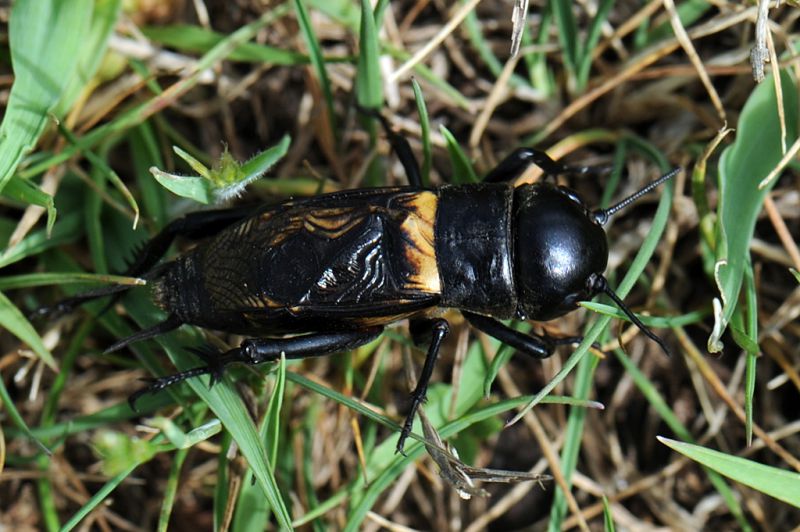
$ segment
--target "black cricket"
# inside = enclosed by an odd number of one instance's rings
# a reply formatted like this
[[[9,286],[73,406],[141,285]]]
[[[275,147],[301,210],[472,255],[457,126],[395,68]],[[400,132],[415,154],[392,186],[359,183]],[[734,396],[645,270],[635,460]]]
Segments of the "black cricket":
[[[388,324],[408,318],[414,342],[428,344],[427,354],[396,449],[402,453],[418,406],[423,402],[439,350],[450,328],[441,314],[443,308],[458,309],[472,326],[532,357],[542,359],[552,355],[557,345],[577,343],[582,337],[555,338],[518,332],[497,320],[506,319],[553,320],[577,308],[577,303],[605,292],[639,329],[668,353],[663,341],[640,322],[609,287],[603,275],[609,255],[603,224],[615,213],[677,174],[677,168],[610,208],[590,210],[574,192],[549,180],[515,187],[513,181],[534,163],[551,176],[601,173],[599,168],[567,166],[534,149],[518,148],[477,184],[424,188],[416,161],[405,138],[393,132],[379,116],[407,174],[410,186],[352,190],[252,208],[236,208],[196,212],[171,222],[140,251],[126,274],[148,280],[155,302],[169,314],[165,321],[113,344],[107,353],[172,330],[184,324],[249,336],[240,346],[221,354],[212,348],[196,351],[205,364],[194,369],[153,380],[129,399],[132,409],[140,396],[207,373],[213,385],[230,363],[259,364],[281,358],[296,359],[352,350],[377,338]],[[68,312],[85,302],[114,293],[115,301],[129,286],[111,286],[80,294],[36,313]],[[158,264],[172,242],[178,236],[201,240],[192,250],[171,261]]]

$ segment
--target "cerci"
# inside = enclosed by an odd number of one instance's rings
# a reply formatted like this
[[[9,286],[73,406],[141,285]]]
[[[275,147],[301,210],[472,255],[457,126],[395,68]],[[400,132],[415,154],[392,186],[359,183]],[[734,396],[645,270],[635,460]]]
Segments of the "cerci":
[[[405,139],[389,131],[390,139],[408,175],[410,186],[352,190],[251,208],[236,208],[192,213],[169,224],[143,248],[126,274],[146,278],[156,303],[169,315],[164,321],[113,344],[109,352],[188,324],[248,336],[239,346],[221,354],[210,348],[199,352],[205,364],[194,369],[153,380],[149,386],[130,397],[131,407],[142,394],[159,390],[186,379],[209,373],[212,383],[221,378],[224,368],[233,363],[258,364],[286,356],[289,360],[350,350],[376,339],[388,324],[408,318],[414,341],[428,343],[427,354],[396,449],[401,453],[418,407],[424,399],[437,355],[450,327],[439,311],[443,307],[459,310],[472,326],[537,359],[552,356],[556,345],[580,341],[580,337],[558,338],[518,332],[497,320],[508,319],[553,320],[575,309],[578,303],[603,292],[612,298],[629,319],[666,351],[663,341],[645,327],[610,289],[603,275],[609,256],[604,224],[608,217],[678,173],[677,168],[611,208],[590,210],[575,193],[548,180],[514,187],[513,181],[533,163],[550,175],[585,173],[592,169],[568,167],[549,158],[545,153],[525,148],[516,150],[477,184],[423,188],[416,162]],[[128,290],[126,286],[110,286],[70,298],[38,312],[69,311],[86,301]],[[195,248],[173,260],[158,264],[175,236],[200,239]]]

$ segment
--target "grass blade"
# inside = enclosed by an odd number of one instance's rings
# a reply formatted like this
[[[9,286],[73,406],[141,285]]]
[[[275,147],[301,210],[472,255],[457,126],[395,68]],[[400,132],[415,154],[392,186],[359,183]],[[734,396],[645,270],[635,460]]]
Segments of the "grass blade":
[[[383,102],[382,82],[379,62],[380,54],[380,48],[375,21],[370,2],[366,0],[361,0],[361,15],[359,45],[360,52],[358,57],[356,79],[356,95],[359,105],[368,109],[380,109]]]
[[[44,345],[41,338],[28,320],[16,306],[0,291],[0,326],[10,332],[24,343],[44,362],[54,371],[58,371],[58,367],[52,355]]]
[[[309,55],[312,67],[319,80],[325,103],[331,132],[336,131],[336,125],[333,101],[333,95],[329,78],[325,67],[325,63],[319,43],[310,21],[309,15],[303,3],[303,0],[295,0],[294,3],[298,22],[302,34],[309,51]]]
[[[420,121],[423,158],[420,171],[423,185],[428,187],[430,183],[430,174],[432,155],[432,150],[430,136],[430,122],[429,117],[421,88],[415,78],[411,78],[412,85],[415,97],[415,100]]]
[[[714,470],[729,478],[796,507],[800,507],[800,474],[769,466],[763,464],[696,445],[686,443],[658,436],[660,442],[689,458]]]
[[[440,131],[447,143],[447,150],[450,157],[453,172],[450,177],[451,184],[460,184],[477,183],[479,179],[468,156],[464,152],[452,133],[444,126],[444,125],[440,125]]]

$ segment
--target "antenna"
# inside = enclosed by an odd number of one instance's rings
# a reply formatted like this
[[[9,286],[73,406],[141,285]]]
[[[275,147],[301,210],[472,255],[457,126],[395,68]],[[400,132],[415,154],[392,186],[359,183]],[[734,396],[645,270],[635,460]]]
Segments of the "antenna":
[[[637,192],[626,198],[614,205],[606,209],[596,209],[592,214],[596,222],[603,226],[608,221],[609,217],[637,200],[644,195],[650,192],[679,173],[681,168],[677,167],[646,186]]]

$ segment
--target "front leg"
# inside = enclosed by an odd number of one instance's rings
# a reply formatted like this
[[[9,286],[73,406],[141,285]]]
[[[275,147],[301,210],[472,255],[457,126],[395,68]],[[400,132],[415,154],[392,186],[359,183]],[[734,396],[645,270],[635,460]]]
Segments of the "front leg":
[[[227,366],[236,363],[255,365],[280,359],[282,354],[288,359],[298,359],[317,356],[322,356],[354,349],[370,342],[380,335],[384,328],[376,326],[356,331],[342,331],[311,334],[287,338],[265,338],[244,340],[240,346],[223,353],[208,349],[195,351],[204,361],[206,365],[164,377],[153,379],[148,387],[133,393],[128,400],[131,407],[136,412],[135,403],[143,395],[156,392],[188,379],[206,374],[211,375],[210,386],[220,380]]]
[[[442,342],[449,332],[449,326],[447,321],[443,319],[433,319],[429,320],[413,320],[411,324],[412,336],[416,342],[430,335],[430,342],[422,372],[411,395],[411,405],[403,426],[396,448],[396,452],[405,455],[403,451],[405,442],[412,430],[413,421],[420,404],[425,400],[427,389]]]

